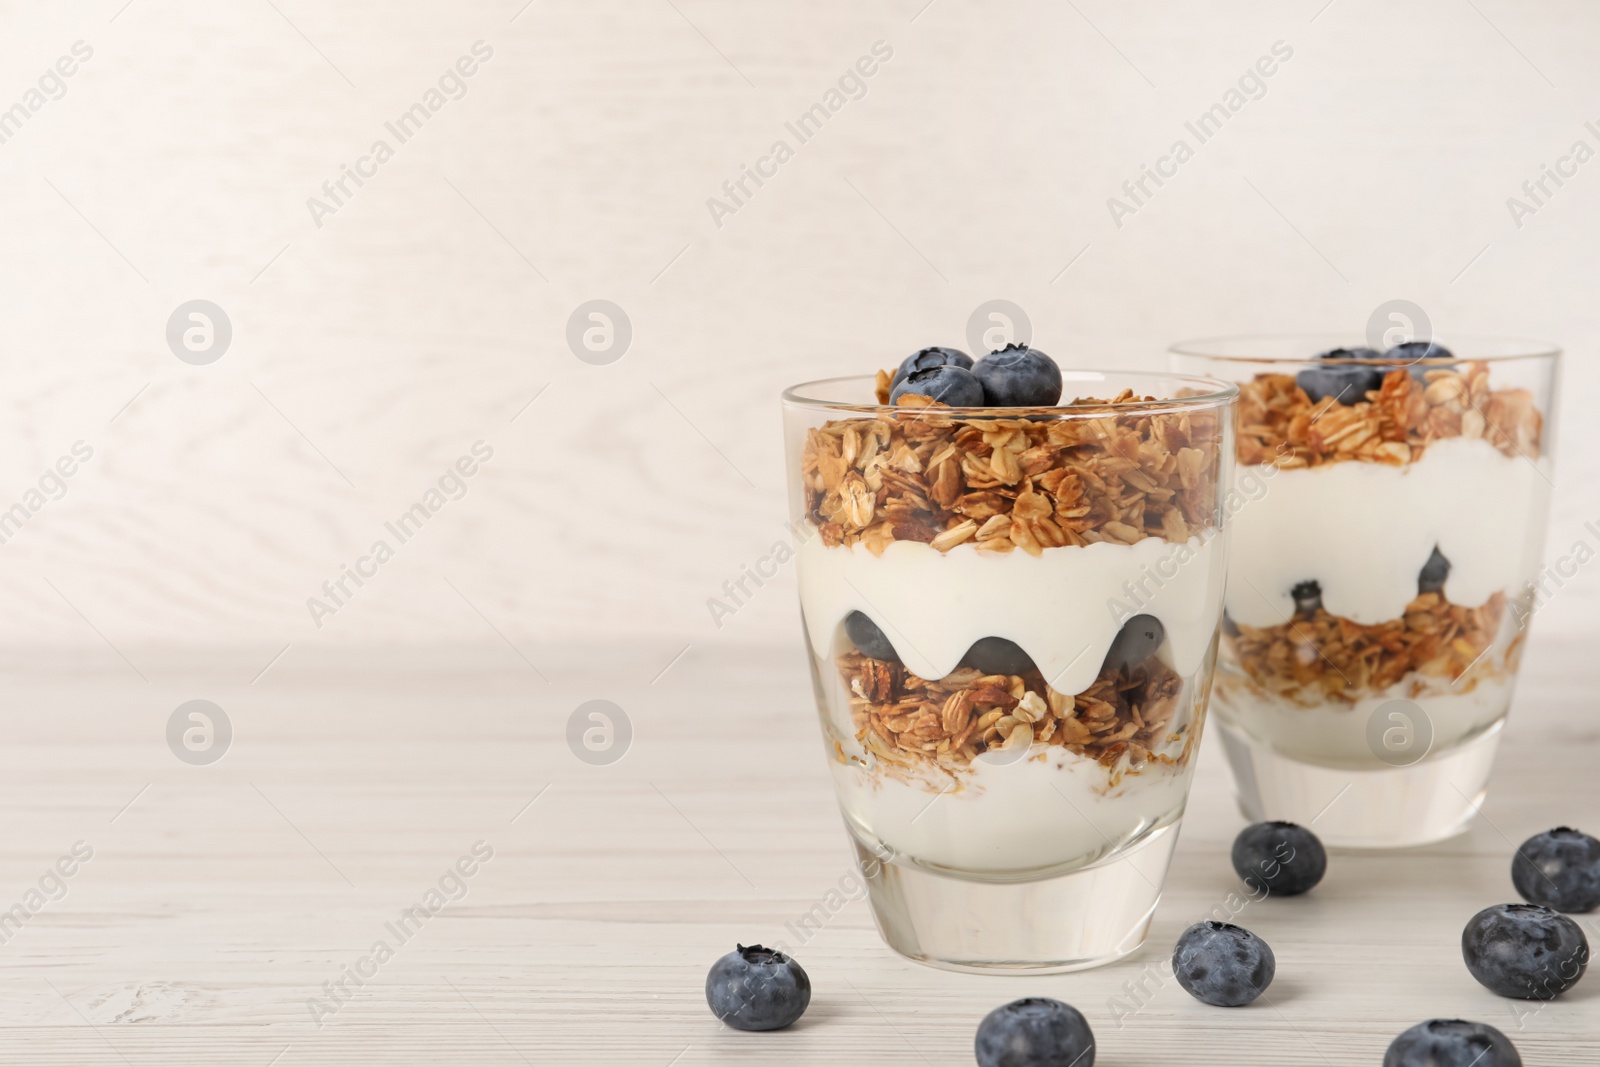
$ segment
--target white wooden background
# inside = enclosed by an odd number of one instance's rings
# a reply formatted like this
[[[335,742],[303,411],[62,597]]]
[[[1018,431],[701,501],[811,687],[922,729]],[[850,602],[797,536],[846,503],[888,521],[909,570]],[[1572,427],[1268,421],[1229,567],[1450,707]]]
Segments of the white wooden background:
[[[1027,309],[1037,343],[1074,365],[1161,366],[1170,341],[1215,333],[1362,328],[1378,303],[1404,297],[1427,308],[1441,331],[1543,335],[1570,349],[1554,545],[1566,549],[1597,516],[1595,423],[1582,404],[1600,388],[1592,248],[1600,211],[1600,163],[1588,165],[1518,230],[1504,201],[1561,156],[1600,114],[1599,9],[1585,0],[1298,0],[736,3],[731,0],[341,0],[73,0],[0,4],[0,105],[10,105],[77,39],[95,49],[79,73],[0,150],[0,510],[20,498],[48,464],[81,438],[96,458],[0,552],[0,640],[84,647],[209,643],[308,648],[368,643],[499,642],[486,620],[517,641],[642,639],[732,645],[789,640],[795,625],[788,571],[718,629],[705,602],[783,535],[778,390],[805,378],[869,370],[925,343],[959,343],[978,303],[1004,297]],[[482,474],[334,618],[315,628],[305,604],[480,437],[497,450]],[[1104,205],[1280,39],[1295,51],[1252,101],[1119,230]],[[320,230],[305,204],[480,39],[494,58]],[[704,205],[881,39],[894,58],[720,230]],[[192,297],[216,301],[234,322],[232,348],[210,367],[180,364],[163,342],[168,314]],[[590,367],[565,347],[568,314],[595,297],[626,308],[635,337],[619,363]],[[1590,624],[1600,577],[1585,568],[1540,620],[1568,634]]]

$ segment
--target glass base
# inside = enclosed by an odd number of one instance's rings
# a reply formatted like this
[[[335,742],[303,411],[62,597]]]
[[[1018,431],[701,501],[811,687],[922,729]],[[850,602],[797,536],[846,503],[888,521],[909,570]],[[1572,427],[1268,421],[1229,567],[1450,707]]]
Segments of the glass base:
[[[1443,840],[1465,831],[1485,797],[1504,719],[1475,737],[1406,767],[1346,768],[1311,764],[1283,755],[1217,717],[1217,722],[1237,785],[1240,809],[1250,821],[1285,820],[1309,827],[1329,846],[1376,849],[1413,847]]]
[[[888,850],[862,842],[852,833],[859,865],[867,881],[873,915],[883,940],[899,954],[929,966],[971,973],[1055,973],[1086,969],[1115,961],[1139,948],[1144,941],[1178,836],[1179,822],[1175,820],[1092,866],[1031,881],[979,881],[934,871],[898,858],[881,860]]]

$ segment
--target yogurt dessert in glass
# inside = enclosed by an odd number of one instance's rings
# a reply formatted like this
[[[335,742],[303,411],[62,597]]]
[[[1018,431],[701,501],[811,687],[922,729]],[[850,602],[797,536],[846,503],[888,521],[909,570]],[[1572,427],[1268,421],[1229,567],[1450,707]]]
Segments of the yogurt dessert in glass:
[[[1466,828],[1485,793],[1534,604],[1552,482],[1552,415],[1559,352],[1547,344],[1489,339],[1411,342],[1380,353],[1330,336],[1220,338],[1174,346],[1176,367],[1240,382],[1236,493],[1224,634],[1212,697],[1246,817],[1312,824],[1324,842],[1355,847],[1402,847],[1443,839]]]
[[[783,397],[802,615],[827,757],[880,931],[890,947],[915,960],[961,970],[1070,970],[1110,961],[1139,947],[1157,901],[1185,805],[1211,678],[1225,582],[1221,495],[1232,461],[1234,386],[1201,378],[1070,371],[1019,390],[1003,372],[987,376],[992,387],[975,393],[959,354],[946,349],[924,360],[951,360],[963,373],[894,391],[890,376],[831,379],[793,387]],[[1030,362],[1044,354],[1010,347],[979,362]]]

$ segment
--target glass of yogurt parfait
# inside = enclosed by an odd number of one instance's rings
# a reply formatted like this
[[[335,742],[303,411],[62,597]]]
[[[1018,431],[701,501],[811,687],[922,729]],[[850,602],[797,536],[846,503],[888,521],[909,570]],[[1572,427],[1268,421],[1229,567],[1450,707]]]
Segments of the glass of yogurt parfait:
[[[1245,816],[1310,824],[1325,842],[1352,847],[1404,847],[1439,840],[1465,830],[1485,794],[1531,616],[1537,607],[1539,570],[1552,482],[1553,407],[1559,352],[1549,344],[1491,339],[1410,342],[1381,352],[1332,336],[1291,335],[1217,339],[1173,346],[1175,367],[1239,382],[1237,473],[1225,620],[1213,700]]]
[[[829,766],[881,935],[894,950],[921,962],[958,970],[1072,970],[1111,961],[1139,947],[1154,911],[1186,802],[1212,674],[1225,578],[1221,496],[1232,462],[1234,386],[1201,377],[1068,371],[1041,395],[941,393],[954,407],[915,393],[889,400],[890,375],[826,380],[792,387],[782,397],[804,630]]]

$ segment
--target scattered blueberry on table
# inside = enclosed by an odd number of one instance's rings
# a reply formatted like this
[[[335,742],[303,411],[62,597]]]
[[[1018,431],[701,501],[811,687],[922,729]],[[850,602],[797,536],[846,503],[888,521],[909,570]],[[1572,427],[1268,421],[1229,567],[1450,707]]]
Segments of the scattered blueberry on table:
[[[1062,391],[1062,377],[1058,366],[1050,356],[1025,344],[1008,344],[1005,348],[989,353],[973,365],[972,372],[982,385],[984,403],[990,406],[1052,406],[1059,402]]]
[[[750,1031],[769,1031],[789,1026],[803,1015],[812,996],[809,977],[799,964],[781,952],[756,945],[747,947],[740,945],[713,964],[706,981],[706,998],[712,1013],[731,1028]]]
[[[1498,904],[1478,912],[1465,926],[1462,937],[1462,951],[1467,968],[1474,978],[1487,988],[1503,997],[1536,1000],[1550,1000],[1571,988],[1581,979],[1589,959],[1589,946],[1583,932],[1574,921],[1553,910],[1533,904]]]
[[[1519,894],[1531,903],[1568,913],[1586,913],[1600,906],[1600,840],[1575,829],[1559,827],[1531,837],[1518,849],[1512,865],[1512,881]]]
[[[1275,977],[1275,956],[1268,945],[1245,928],[1218,921],[1204,921],[1191,926],[1176,942],[1172,963],[1175,977],[1182,988],[1201,1001],[1215,1006],[1236,1007],[1251,1003],[1265,991]]]
[[[1092,1067],[1095,1057],[1095,1040],[1088,1022],[1078,1010],[1067,1004],[1050,998],[1031,997],[1014,1001],[992,1010],[981,1022],[976,1033],[975,1050],[978,1067]]]
[[[852,611],[846,618],[844,624],[847,636],[862,654],[875,659],[890,662],[899,662],[900,658],[889,639],[871,618],[859,611]]]
[[[1382,1067],[1522,1067],[1521,1058],[1511,1041],[1499,1030],[1486,1024],[1461,1020],[1433,1019],[1411,1027],[1396,1038],[1385,1053]]]
[[[973,364],[972,358],[964,352],[954,348],[935,346],[922,349],[907,357],[898,366],[891,379],[891,389],[912,373],[941,366],[952,366],[969,371]]]
[[[1241,879],[1254,891],[1263,889],[1271,896],[1292,896],[1305,893],[1321,881],[1327,870],[1327,855],[1322,843],[1310,830],[1292,822],[1261,822],[1246,828],[1236,837],[1231,854],[1232,865]]]
[[[900,397],[908,394],[925,396],[952,407],[977,407],[985,405],[985,390],[973,373],[958,366],[940,365],[912,372],[890,389],[889,404],[896,405]]]

